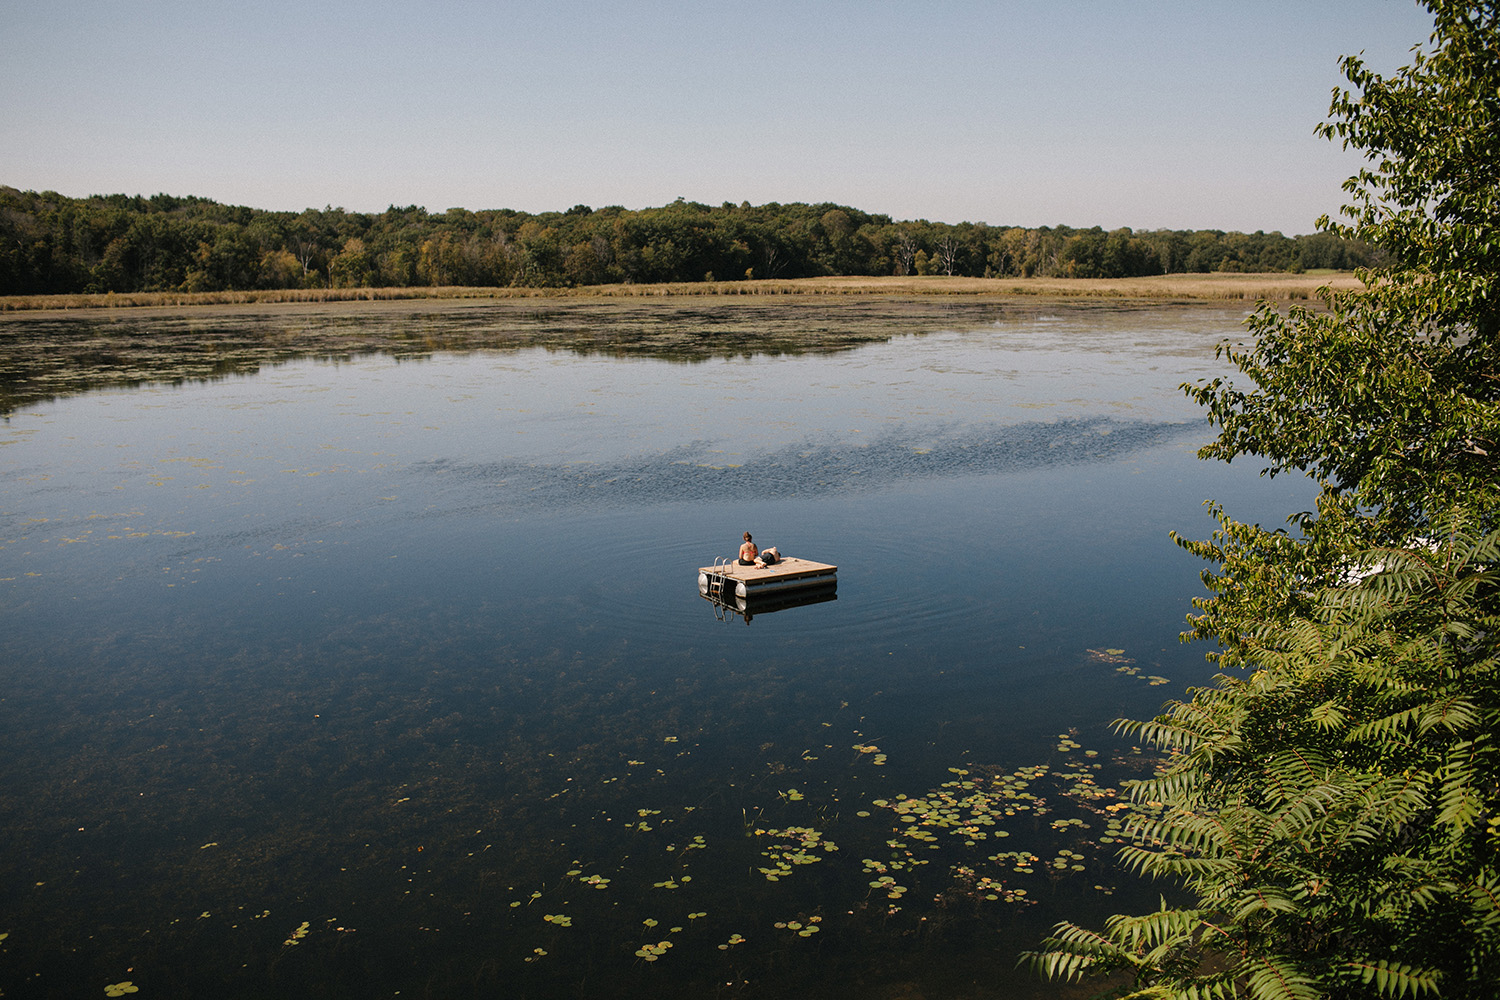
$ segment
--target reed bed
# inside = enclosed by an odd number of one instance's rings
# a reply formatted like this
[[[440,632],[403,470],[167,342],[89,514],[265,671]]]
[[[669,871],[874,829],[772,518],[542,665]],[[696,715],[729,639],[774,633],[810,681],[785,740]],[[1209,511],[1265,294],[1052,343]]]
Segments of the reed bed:
[[[161,292],[0,296],[0,312],[287,303],[323,303],[425,299],[482,299],[827,296],[917,297],[921,296],[1102,298],[1211,301],[1256,300],[1290,301],[1315,299],[1319,288],[1352,289],[1360,286],[1356,276],[1341,271],[1303,274],[1187,274],[1121,279],[916,277],[828,277],[782,280],[601,285],[572,288],[462,287],[356,288],[261,290],[210,292]]]

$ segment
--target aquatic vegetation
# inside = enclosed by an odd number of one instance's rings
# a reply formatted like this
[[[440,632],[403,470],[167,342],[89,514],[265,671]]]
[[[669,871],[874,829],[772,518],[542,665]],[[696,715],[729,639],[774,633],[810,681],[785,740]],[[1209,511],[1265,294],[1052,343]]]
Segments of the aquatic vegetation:
[[[726,942],[718,945],[717,948],[720,950],[727,950],[734,946],[744,943],[747,939],[738,933],[733,933]]]
[[[1038,901],[1029,896],[1026,888],[1010,887],[1004,879],[986,875],[982,877],[975,868],[967,865],[958,865],[953,868],[954,885],[938,897],[939,905],[951,905],[958,900],[965,898],[973,901],[998,902],[1022,906],[1033,905]]]
[[[673,946],[671,940],[663,940],[654,944],[646,943],[633,954],[647,962],[655,962]]]
[[[1040,860],[1039,856],[1027,851],[1002,852],[988,857],[988,861],[1012,864],[1014,869],[1017,873],[1030,874],[1034,871],[1034,865]]]
[[[1050,881],[1087,872],[1095,863],[1114,864],[1108,856],[1091,861],[1091,847],[1103,848],[1123,837],[1127,815],[1159,811],[1160,806],[1122,801],[1116,788],[1101,784],[1095,773],[1104,765],[1092,762],[1099,754],[1085,750],[1071,732],[1058,737],[1068,745],[1059,749],[1074,754],[1065,770],[1038,764],[1006,774],[986,769],[949,767],[953,779],[918,796],[899,793],[890,798],[870,799],[872,808],[888,810],[896,835],[884,843],[892,852],[889,858],[877,854],[861,859],[871,890],[886,902],[885,914],[893,918],[902,908],[894,904],[910,896],[911,888],[895,874],[904,869],[910,877],[930,859],[917,854],[946,849],[952,837],[961,837],[963,850],[973,848],[986,839],[1010,836],[996,825],[1004,817],[1044,817],[1056,810],[1047,798],[1076,807],[1080,815],[1052,816],[1044,826],[1055,837],[1066,837],[1048,860],[1034,850],[1003,851],[951,866],[952,883],[936,892],[936,904],[948,912],[978,913],[972,907],[991,902],[1026,907],[1039,903],[1032,889],[1011,880],[1047,877]],[[1090,814],[1100,817],[1108,827],[1096,844],[1078,836],[1091,828]],[[1095,881],[1093,891],[1113,895],[1114,887]],[[980,871],[986,861],[1010,872]],[[1047,797],[1037,793],[1045,786]]]
[[[118,997],[133,993],[139,992],[139,988],[131,981],[124,981],[107,985],[104,989],[105,995],[109,997]]]
[[[708,848],[704,835],[695,835],[691,842],[687,843],[682,849],[684,853],[694,850],[702,850]],[[669,850],[674,849],[670,845]]]
[[[572,919],[568,916],[561,914],[550,914],[544,916],[544,921],[559,927],[568,927],[572,926]]]
[[[307,937],[310,927],[310,922],[304,921],[289,936],[283,943],[286,946],[294,946],[300,944],[301,941]]]
[[[1114,648],[1102,650],[1092,649],[1085,650],[1089,659],[1097,662],[1121,664],[1115,668],[1117,673],[1147,681],[1149,686],[1160,686],[1171,683],[1170,679],[1159,675],[1147,675],[1137,667],[1130,665],[1135,663],[1134,659],[1123,655],[1126,650]]]
[[[806,827],[789,827],[782,829],[756,830],[755,835],[769,837],[772,842],[760,853],[772,862],[772,866],[758,868],[768,881],[775,882],[791,874],[795,866],[814,864],[822,860],[821,856],[812,852],[819,850],[832,853],[838,849],[834,843],[823,839],[820,831]]]
[[[896,828],[903,836],[932,844],[935,836],[928,828],[944,830],[971,843],[993,836],[1006,836],[1006,832],[996,828],[997,818],[1004,815],[1013,815],[1016,810],[1033,808],[1025,789],[1028,782],[1017,776],[1004,776],[998,779],[974,778],[967,769],[949,768],[957,777],[921,797],[911,798],[901,793],[894,801],[883,799],[872,800],[872,805],[892,810],[899,823],[911,825],[911,829]]]
[[[777,929],[783,929],[791,931],[803,938],[808,938],[820,931],[819,924],[823,918],[818,915],[814,915],[807,918],[805,923],[799,920],[781,921],[775,922],[773,926]]]
[[[1132,666],[1123,666],[1115,668],[1117,672],[1127,676],[1132,676],[1147,681],[1149,686],[1160,686],[1170,683],[1170,679],[1157,675],[1147,675],[1137,668]]]

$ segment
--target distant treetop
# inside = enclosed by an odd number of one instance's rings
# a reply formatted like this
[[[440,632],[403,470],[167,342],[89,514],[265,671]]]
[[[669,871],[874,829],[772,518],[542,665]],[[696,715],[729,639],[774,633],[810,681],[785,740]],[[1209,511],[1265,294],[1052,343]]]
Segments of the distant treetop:
[[[1328,233],[1289,237],[1280,233],[1001,226],[904,221],[832,203],[706,204],[679,199],[666,206],[636,210],[579,204],[561,213],[451,208],[439,215],[414,204],[371,214],[330,207],[294,213],[228,206],[201,197],[103,195],[79,199],[0,186],[0,294],[230,290],[306,287],[516,286],[561,287],[619,283],[730,281],[839,275],[927,275],[1109,278],[1195,272],[1289,272],[1379,264],[1379,252],[1367,244]]]

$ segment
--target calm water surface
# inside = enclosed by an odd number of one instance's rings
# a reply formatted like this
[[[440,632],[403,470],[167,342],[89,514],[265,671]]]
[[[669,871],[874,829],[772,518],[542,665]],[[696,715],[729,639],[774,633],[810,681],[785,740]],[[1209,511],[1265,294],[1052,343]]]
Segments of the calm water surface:
[[[744,325],[781,323],[793,340],[759,343],[753,329],[720,350],[688,307],[656,306],[651,329],[676,335],[670,350],[610,341],[609,310],[568,312],[588,342],[509,336],[557,319],[507,305],[236,316],[188,323],[168,317],[5,322],[0,338],[78,343],[170,331],[187,348],[334,324],[387,336],[465,330],[458,349],[284,352],[207,379],[83,359],[63,375],[15,362],[6,389],[25,398],[0,428],[0,806],[6,817],[0,853],[0,987],[6,996],[91,996],[128,979],[143,996],[1056,996],[1014,965],[1057,919],[1095,920],[1156,897],[1116,867],[1121,783],[1151,763],[1109,729],[1212,677],[1201,648],[1176,642],[1202,567],[1168,541],[1169,529],[1206,537],[1205,497],[1222,498],[1239,517],[1274,522],[1307,504],[1306,488],[1193,458],[1209,429],[1176,385],[1219,372],[1212,345],[1239,332],[1240,308],[918,303],[859,321],[860,342],[796,349],[799,327],[837,333],[855,321],[837,307],[736,315]],[[839,565],[836,599],[746,617],[699,597],[696,568],[733,553],[743,530],[787,553]]]

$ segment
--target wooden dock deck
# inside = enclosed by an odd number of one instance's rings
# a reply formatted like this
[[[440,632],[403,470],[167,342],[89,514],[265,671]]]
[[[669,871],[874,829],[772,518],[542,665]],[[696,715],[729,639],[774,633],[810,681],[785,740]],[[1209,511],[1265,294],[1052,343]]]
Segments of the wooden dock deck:
[[[826,586],[836,582],[837,566],[795,557],[784,557],[780,562],[768,567],[740,566],[735,560],[699,568],[699,593],[746,598],[805,587]]]

